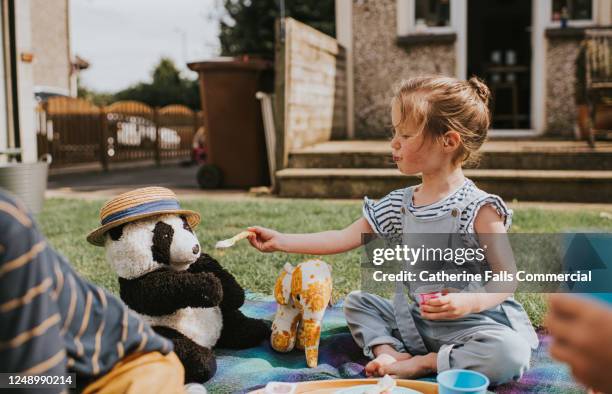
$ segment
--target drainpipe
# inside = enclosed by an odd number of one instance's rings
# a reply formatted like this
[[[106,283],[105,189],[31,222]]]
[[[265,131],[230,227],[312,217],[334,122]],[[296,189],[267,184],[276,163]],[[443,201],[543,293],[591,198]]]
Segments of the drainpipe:
[[[30,0],[8,1],[14,8],[14,41],[13,63],[12,72],[13,80],[16,91],[13,95],[14,99],[14,143],[13,147],[22,149],[22,162],[32,163],[37,161],[37,145],[35,125],[35,100],[33,92],[33,73],[32,66],[33,56],[31,42],[31,31]]]
[[[352,12],[352,1],[342,0],[335,0],[336,41],[345,48],[346,58],[346,99],[347,117],[346,121],[347,133],[347,139],[351,140],[355,138],[354,121],[354,81],[353,58],[353,40],[352,23],[353,19]]]

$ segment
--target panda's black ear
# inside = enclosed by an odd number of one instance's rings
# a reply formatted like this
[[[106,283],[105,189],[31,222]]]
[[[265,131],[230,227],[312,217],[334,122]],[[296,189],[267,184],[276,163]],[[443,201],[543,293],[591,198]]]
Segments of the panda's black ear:
[[[181,219],[183,223],[183,228],[188,231],[192,233],[193,233],[193,231],[188,222],[185,216],[181,216]]]
[[[108,232],[110,236],[113,241],[118,241],[121,237],[123,233],[123,229],[125,225],[120,225],[109,230]]]

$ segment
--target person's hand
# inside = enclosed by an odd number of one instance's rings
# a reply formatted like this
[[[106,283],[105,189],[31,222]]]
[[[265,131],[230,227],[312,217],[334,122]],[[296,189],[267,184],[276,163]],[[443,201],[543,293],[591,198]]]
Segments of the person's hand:
[[[420,304],[420,309],[421,315],[424,319],[433,320],[441,320],[456,319],[475,312],[477,308],[477,300],[474,294],[464,293],[448,293]]]
[[[251,245],[257,249],[262,252],[266,252],[282,251],[281,245],[283,237],[283,234],[271,229],[264,228],[262,227],[254,226],[247,229],[254,234],[249,235],[248,239]]]
[[[602,303],[573,295],[561,294],[554,294],[549,296],[549,310],[544,324],[554,339],[550,347],[551,356],[569,365],[576,379],[587,386],[606,393],[612,393],[612,375],[609,368],[612,364],[612,308],[608,307]]]

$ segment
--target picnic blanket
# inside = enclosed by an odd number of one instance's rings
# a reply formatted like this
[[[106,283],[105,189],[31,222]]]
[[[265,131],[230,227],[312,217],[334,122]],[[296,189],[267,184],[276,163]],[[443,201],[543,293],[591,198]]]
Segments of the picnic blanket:
[[[240,350],[215,349],[218,368],[215,377],[204,385],[210,393],[244,393],[261,387],[270,381],[296,382],[340,378],[352,379],[365,377],[363,367],[368,360],[363,355],[362,351],[354,342],[347,327],[341,302],[327,309],[323,323],[319,353],[319,365],[315,368],[307,368],[303,351],[296,350],[284,354],[273,351],[268,341],[255,348]],[[583,393],[584,391],[572,378],[566,366],[551,359],[547,351],[551,338],[539,332],[540,345],[532,357],[532,366],[520,381],[492,388],[494,392],[507,394],[520,393]],[[246,302],[242,309],[247,316],[273,320],[276,309],[276,303],[272,296],[264,296],[248,292]],[[436,381],[433,375],[422,380]]]

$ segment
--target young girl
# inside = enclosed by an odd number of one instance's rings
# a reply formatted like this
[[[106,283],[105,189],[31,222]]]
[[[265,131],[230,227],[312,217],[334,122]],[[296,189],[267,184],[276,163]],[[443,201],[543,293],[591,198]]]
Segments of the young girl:
[[[249,239],[253,247],[263,252],[278,251],[318,255],[339,253],[361,246],[362,233],[418,233],[503,234],[510,227],[512,213],[500,198],[480,190],[463,174],[462,165],[472,159],[485,140],[490,122],[488,103],[490,93],[485,84],[475,77],[465,81],[447,77],[415,77],[402,82],[392,101],[391,115],[394,134],[391,143],[393,159],[402,173],[408,175],[421,174],[421,185],[393,191],[375,204],[365,198],[362,217],[344,229],[310,234],[286,234],[260,227],[249,228],[255,233]],[[382,376],[386,374],[409,378],[456,368],[470,369],[485,373],[494,385],[518,379],[528,367],[532,349],[538,346],[537,336],[522,306],[512,298],[512,293],[449,293],[422,303],[407,303],[405,298],[396,296],[393,302],[369,293],[354,291],[345,298],[344,311],[351,334],[366,356],[374,359],[365,366],[367,376]],[[488,261],[492,252],[487,249],[486,256]]]

